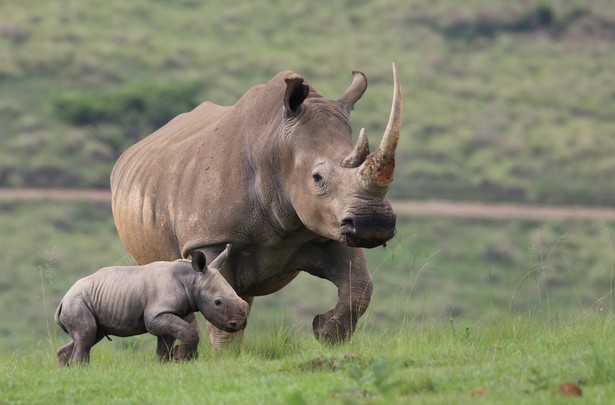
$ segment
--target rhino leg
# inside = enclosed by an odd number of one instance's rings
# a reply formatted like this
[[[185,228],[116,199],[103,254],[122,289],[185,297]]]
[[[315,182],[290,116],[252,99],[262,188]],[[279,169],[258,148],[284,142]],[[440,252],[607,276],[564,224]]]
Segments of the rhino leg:
[[[70,365],[81,363],[89,363],[90,359],[90,354],[91,348],[95,345],[106,336],[103,330],[96,328],[97,329],[90,330],[86,333],[80,336],[76,342],[73,352],[69,361]]]
[[[206,324],[208,331],[211,346],[212,350],[217,350],[226,346],[234,344],[239,344],[243,339],[244,334],[244,330],[237,331],[232,333],[226,332],[218,328],[206,320]],[[239,296],[248,303],[248,316],[253,302],[254,297],[250,296]]]
[[[301,262],[308,260],[312,262],[302,266],[303,270],[311,274],[328,280],[335,284],[338,289],[338,302],[334,309],[316,316],[313,321],[313,331],[316,339],[322,342],[333,344],[344,342],[351,336],[355,329],[358,320],[365,312],[370,302],[373,288],[372,280],[368,270],[364,252],[359,249],[350,248],[332,241],[321,248],[319,252],[306,252],[302,255]]]
[[[161,362],[162,361],[170,361],[172,355],[173,347],[175,340],[172,336],[165,335],[161,336],[158,336],[157,344],[157,348],[156,352]]]
[[[160,357],[160,338],[168,340],[162,344],[166,345],[171,338],[181,341],[178,345],[174,347],[172,355],[173,359],[178,361],[183,360],[192,360],[197,358],[197,351],[199,340],[198,332],[192,325],[176,315],[168,313],[164,313],[156,316],[146,324],[147,332],[159,337],[157,353]]]
[[[103,331],[99,329],[96,321],[92,313],[81,299],[79,298],[65,304],[60,315],[61,322],[64,326],[73,340],[68,344],[62,347],[58,351],[58,362],[60,366],[71,365],[82,363],[88,363],[90,358],[90,349],[105,336]]]
[[[70,358],[71,358],[74,348],[74,341],[70,340],[72,341],[58,349],[57,353],[58,361],[58,366],[60,367],[64,366],[68,366]]]

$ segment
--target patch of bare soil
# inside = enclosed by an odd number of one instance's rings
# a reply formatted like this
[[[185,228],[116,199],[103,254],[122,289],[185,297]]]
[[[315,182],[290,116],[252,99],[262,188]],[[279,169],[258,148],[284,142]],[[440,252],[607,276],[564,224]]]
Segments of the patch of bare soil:
[[[565,206],[547,206],[520,204],[467,202],[437,201],[393,200],[391,202],[396,213],[400,215],[417,216],[437,216],[467,218],[507,219],[524,219],[535,220],[558,219],[586,219],[615,221],[615,208],[607,207]],[[24,201],[33,200],[111,202],[111,191],[100,189],[68,189],[46,188],[0,188],[0,201]]]

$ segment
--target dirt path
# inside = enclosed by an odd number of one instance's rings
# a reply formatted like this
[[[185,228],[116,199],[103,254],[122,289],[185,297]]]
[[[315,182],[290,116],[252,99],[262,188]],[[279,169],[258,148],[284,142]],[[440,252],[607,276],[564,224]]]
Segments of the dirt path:
[[[437,216],[469,218],[510,219],[514,218],[521,219],[541,220],[552,219],[581,219],[604,220],[615,220],[615,208],[601,207],[561,206],[547,206],[520,204],[496,203],[464,202],[392,200],[395,211],[399,214]]]
[[[63,189],[51,188],[47,189],[39,188],[0,188],[0,201],[31,201],[35,200],[58,201],[80,201],[103,202],[111,202],[111,197],[110,191],[94,189]]]
[[[392,204],[396,212],[400,215],[433,216],[439,216],[467,218],[508,219],[530,219],[534,220],[557,219],[586,219],[615,221],[615,208],[603,207],[559,206],[544,206],[520,204],[464,202],[392,200]],[[84,189],[38,189],[0,188],[0,201],[16,201],[33,200],[110,202],[110,192],[106,190]]]

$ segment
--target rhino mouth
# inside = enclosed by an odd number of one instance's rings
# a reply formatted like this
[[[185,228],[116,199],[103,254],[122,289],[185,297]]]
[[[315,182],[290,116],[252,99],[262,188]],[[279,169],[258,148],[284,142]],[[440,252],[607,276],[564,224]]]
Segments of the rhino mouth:
[[[233,333],[244,329],[247,325],[247,320],[240,321],[232,320],[233,321],[229,321],[226,325],[225,324],[223,330],[228,333]]]
[[[385,246],[388,241],[396,235],[395,217],[384,222],[372,223],[361,222],[351,219],[344,219],[340,228],[343,241],[347,246],[351,247],[372,248],[380,246]]]

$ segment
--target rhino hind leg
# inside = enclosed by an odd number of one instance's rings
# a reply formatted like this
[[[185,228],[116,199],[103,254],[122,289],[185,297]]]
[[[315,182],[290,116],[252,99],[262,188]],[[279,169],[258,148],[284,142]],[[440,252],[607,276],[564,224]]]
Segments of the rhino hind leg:
[[[73,336],[74,346],[68,364],[73,365],[81,363],[89,363],[90,359],[90,354],[91,348],[105,336],[103,332],[98,332],[96,326],[92,329],[88,329]]]
[[[222,348],[240,344],[242,342],[244,334],[244,330],[230,333],[218,328],[206,320],[205,322],[208,330],[211,348],[215,351]],[[253,301],[254,297],[250,296],[239,296],[248,303],[248,317]]]
[[[99,328],[93,314],[82,300],[76,299],[64,305],[62,311],[59,315],[59,320],[67,332],[72,337],[72,342],[62,347],[58,351],[58,365],[63,366],[89,362],[91,348],[105,336],[104,332]]]
[[[172,339],[181,341],[172,350],[172,358],[177,361],[186,360],[192,360],[197,358],[197,351],[199,340],[199,336],[197,331],[192,325],[176,315],[168,313],[164,313],[156,316],[146,325],[148,332],[159,337],[157,353],[160,356],[162,349],[160,348],[161,340],[163,340],[164,349],[166,350],[166,346]]]
[[[234,344],[239,344],[243,339],[243,330],[232,333],[226,332],[218,328],[206,320],[206,326],[208,330],[211,348],[215,351],[222,348],[230,346]]]
[[[74,341],[69,342],[69,343],[59,348],[57,352],[58,361],[58,365],[59,367],[68,366],[70,358],[71,358],[73,352],[74,346]]]

